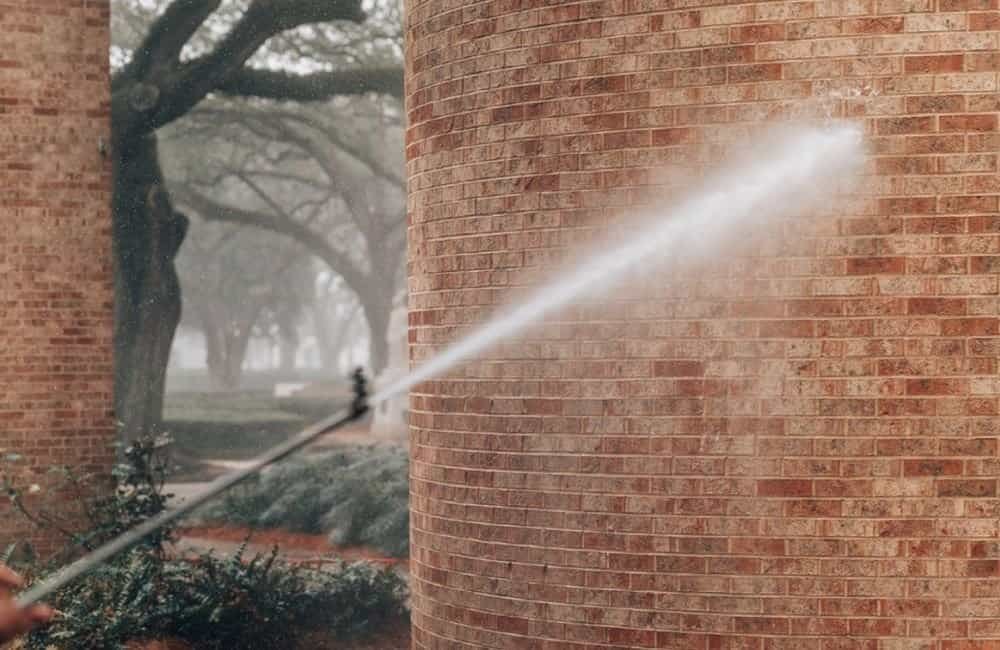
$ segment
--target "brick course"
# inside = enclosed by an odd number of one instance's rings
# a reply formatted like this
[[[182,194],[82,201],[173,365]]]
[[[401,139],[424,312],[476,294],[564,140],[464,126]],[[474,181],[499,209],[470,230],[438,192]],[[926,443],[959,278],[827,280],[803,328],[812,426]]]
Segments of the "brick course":
[[[411,326],[411,355],[420,362],[488,315],[493,305],[558,262],[566,245],[605,237],[620,215],[716,160],[766,119],[827,114],[863,122],[873,154],[861,183],[833,214],[784,223],[785,237],[769,238],[688,276],[635,277],[641,299],[579,306],[561,319],[415,391],[411,400],[414,648],[765,650],[1000,650],[999,420],[1000,238],[997,113],[1000,108],[997,0],[817,0],[722,4],[706,0],[409,0],[406,17]]]
[[[111,368],[112,298],[109,165],[99,152],[98,139],[108,140],[108,40],[109,6],[108,0],[5,0],[0,7],[0,32],[4,45],[0,65],[0,272],[0,449],[25,457],[11,467],[22,479],[42,483],[51,464],[71,464],[81,471],[107,471],[112,457]],[[5,511],[0,543],[34,536],[21,520]],[[35,537],[42,550],[52,541]]]

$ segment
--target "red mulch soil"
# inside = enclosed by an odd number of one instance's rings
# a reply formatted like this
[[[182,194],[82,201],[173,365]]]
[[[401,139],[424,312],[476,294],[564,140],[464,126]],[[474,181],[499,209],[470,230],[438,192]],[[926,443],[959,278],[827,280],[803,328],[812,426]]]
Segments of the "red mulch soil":
[[[138,641],[129,642],[126,646],[127,650],[190,650],[191,646],[181,641],[166,639],[168,640]]]
[[[410,626],[405,621],[394,625],[374,636],[351,641],[338,641],[330,638],[320,633],[311,634],[298,645],[299,650],[408,650],[411,646]],[[157,640],[153,641],[132,641],[127,646],[128,650],[196,650],[189,645],[181,641],[169,640]]]
[[[365,547],[342,547],[331,544],[326,536],[291,532],[279,529],[258,529],[234,526],[196,526],[177,529],[178,537],[193,540],[202,540],[240,544],[249,537],[250,543],[255,547],[265,546],[270,547],[277,545],[285,559],[294,562],[308,560],[308,556],[319,558],[333,558],[351,561],[362,560],[378,564],[407,567],[409,562],[405,559],[387,557]]]
[[[408,650],[411,646],[411,629],[408,622],[401,622],[371,637],[352,641],[339,641],[327,638],[320,634],[311,635],[300,644],[301,650]]]

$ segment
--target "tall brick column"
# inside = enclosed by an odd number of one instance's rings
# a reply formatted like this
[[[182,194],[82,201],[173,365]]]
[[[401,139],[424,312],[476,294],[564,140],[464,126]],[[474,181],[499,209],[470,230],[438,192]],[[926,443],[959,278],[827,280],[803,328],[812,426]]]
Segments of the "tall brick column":
[[[99,151],[99,140],[108,140],[108,39],[109,5],[108,0],[5,0],[0,6],[0,204],[0,446],[3,454],[18,453],[25,459],[8,467],[25,479],[44,482],[44,472],[53,464],[70,464],[82,471],[110,468],[112,432],[111,402],[112,378],[112,289],[110,235],[110,167]],[[0,512],[0,544],[33,535],[22,519]]]
[[[412,355],[424,359],[487,314],[512,286],[551,264],[559,250],[657,192],[661,165],[696,169],[716,157],[719,147],[769,118],[820,109],[864,123],[874,155],[856,195],[833,218],[813,219],[753,255],[730,259],[663,287],[658,297],[601,310],[577,310],[564,326],[547,328],[416,391],[412,399],[414,647],[424,649],[596,650],[611,648],[668,648],[683,650],[983,650],[1000,647],[1000,499],[998,493],[1000,260],[997,0],[812,0],[720,4],[704,0],[410,0],[406,11]]]

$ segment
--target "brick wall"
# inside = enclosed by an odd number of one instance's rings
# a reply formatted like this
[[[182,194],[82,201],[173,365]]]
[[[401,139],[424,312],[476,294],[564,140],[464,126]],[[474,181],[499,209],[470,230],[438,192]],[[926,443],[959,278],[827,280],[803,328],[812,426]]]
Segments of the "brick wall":
[[[0,449],[25,457],[11,467],[24,480],[44,482],[44,472],[54,463],[75,465],[83,471],[107,468],[111,455],[111,288],[109,166],[98,150],[98,139],[108,137],[108,0],[4,0],[0,7],[0,142]],[[5,512],[0,529],[0,544],[29,535],[21,520]]]
[[[552,264],[562,248],[612,223],[629,208],[665,191],[662,168],[700,169],[767,117],[828,112],[864,123],[874,155],[856,192],[830,216],[786,223],[782,235],[682,278],[657,278],[638,301],[581,309],[439,381],[426,382],[412,396],[414,647],[567,650],[646,647],[685,650],[981,650],[1000,647],[1000,512],[998,444],[1000,218],[998,214],[998,0],[815,0],[725,4],[704,0],[409,0],[407,9],[408,147],[412,356],[419,362],[482,318],[512,287]]]

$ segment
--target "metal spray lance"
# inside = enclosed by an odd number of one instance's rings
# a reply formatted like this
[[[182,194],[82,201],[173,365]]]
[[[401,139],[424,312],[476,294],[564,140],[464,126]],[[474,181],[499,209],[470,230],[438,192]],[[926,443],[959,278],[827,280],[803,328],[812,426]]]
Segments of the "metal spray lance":
[[[133,546],[149,535],[197,508],[216,496],[274,463],[281,460],[324,435],[361,418],[369,409],[367,383],[360,367],[352,375],[354,398],[350,406],[307,428],[285,442],[257,457],[246,467],[218,478],[203,490],[175,507],[168,509],[125,532],[34,585],[19,595],[16,600],[19,607],[26,607],[44,600],[58,590],[86,573]]]

